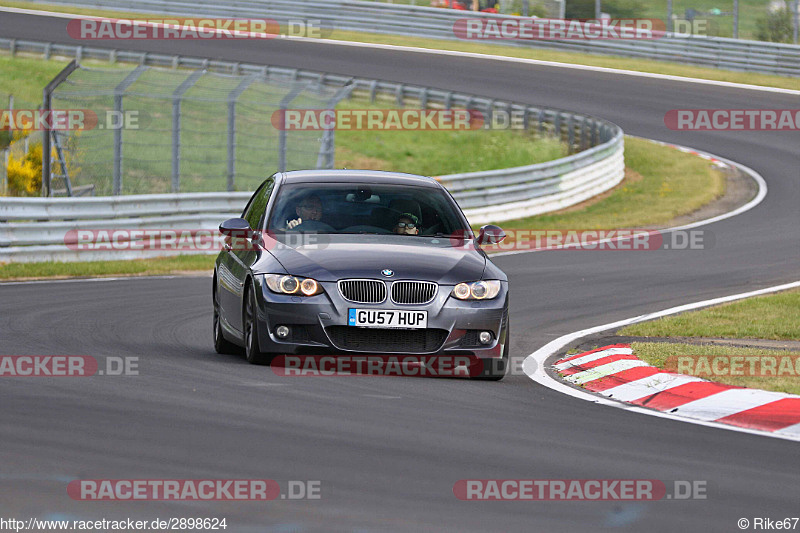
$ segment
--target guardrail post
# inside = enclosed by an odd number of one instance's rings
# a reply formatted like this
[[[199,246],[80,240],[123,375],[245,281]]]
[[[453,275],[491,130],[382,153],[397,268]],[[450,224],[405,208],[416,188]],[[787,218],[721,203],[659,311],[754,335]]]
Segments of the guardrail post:
[[[555,113],[554,126],[554,131],[556,136],[560,141],[564,140],[561,129],[562,129],[562,114],[559,110]]]
[[[228,96],[228,113],[227,136],[227,191],[235,191],[235,175],[236,145],[235,141],[236,133],[236,104],[238,99],[251,83],[257,79],[257,76],[252,75],[242,80],[239,84]]]
[[[372,80],[369,91],[370,93],[370,102],[373,103],[375,102],[378,84],[378,80]]]
[[[113,161],[113,174],[112,195],[118,195],[122,194],[122,144],[123,140],[121,127],[113,129],[113,144],[114,148]],[[126,77],[123,81],[114,88],[114,108],[116,116],[120,116],[123,108],[123,97],[125,92],[147,68],[140,65],[130,73]]]
[[[570,114],[567,120],[567,137],[568,150],[571,154],[573,150],[575,132],[574,131],[574,115]]]
[[[181,100],[184,93],[195,84],[198,79],[203,75],[204,70],[196,70],[181,83],[174,91],[172,97],[172,181],[171,190],[175,193],[179,192],[180,188],[180,143],[181,121]]]

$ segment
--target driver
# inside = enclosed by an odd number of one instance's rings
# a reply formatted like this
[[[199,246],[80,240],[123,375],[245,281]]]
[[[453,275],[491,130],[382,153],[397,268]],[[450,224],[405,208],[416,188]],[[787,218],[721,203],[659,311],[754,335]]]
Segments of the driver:
[[[296,214],[298,218],[287,221],[287,229],[292,229],[305,221],[311,220],[314,221],[320,221],[322,217],[322,201],[315,193],[302,197],[295,210]]]
[[[408,213],[402,213],[394,227],[393,231],[395,234],[410,235],[419,235],[419,220],[415,215]]]

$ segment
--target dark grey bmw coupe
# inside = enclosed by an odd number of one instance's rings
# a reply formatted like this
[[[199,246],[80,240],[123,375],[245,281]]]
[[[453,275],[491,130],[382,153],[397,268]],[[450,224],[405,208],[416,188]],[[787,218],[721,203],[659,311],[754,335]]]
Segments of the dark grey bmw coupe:
[[[240,218],[227,220],[219,226],[226,243],[216,261],[213,281],[214,341],[218,353],[229,353],[244,347],[248,362],[264,364],[279,354],[325,355],[388,354],[467,356],[482,368],[474,377],[498,381],[506,374],[509,358],[508,277],[488,259],[480,245],[500,242],[506,236],[498,226],[484,226],[476,237],[451,194],[433,178],[407,174],[357,170],[317,170],[277,173],[265,180],[252,196]]]

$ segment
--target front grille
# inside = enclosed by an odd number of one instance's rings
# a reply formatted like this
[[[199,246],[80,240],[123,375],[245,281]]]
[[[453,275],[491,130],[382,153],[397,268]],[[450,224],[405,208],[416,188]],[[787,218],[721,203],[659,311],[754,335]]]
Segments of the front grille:
[[[342,297],[349,301],[356,303],[381,303],[386,299],[387,291],[385,283],[379,280],[340,280],[338,283],[339,290]]]
[[[437,283],[421,281],[397,281],[392,284],[391,293],[392,302],[399,304],[425,304],[433,300],[436,294],[438,287]]]
[[[448,334],[447,330],[437,329],[425,329],[413,330],[362,328],[350,326],[333,326],[326,328],[326,332],[335,346],[342,350],[365,351],[383,353],[426,353],[438,351],[446,339]]]

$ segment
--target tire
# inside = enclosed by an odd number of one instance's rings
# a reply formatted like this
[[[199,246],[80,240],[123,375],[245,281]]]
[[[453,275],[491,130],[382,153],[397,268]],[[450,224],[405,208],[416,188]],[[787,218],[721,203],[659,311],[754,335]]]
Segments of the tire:
[[[216,290],[214,290],[213,303],[213,338],[215,351],[219,354],[234,354],[241,353],[241,348],[230,342],[224,338],[221,324],[221,320],[219,312],[219,305],[216,296]]]
[[[255,293],[251,285],[248,285],[245,296],[245,303],[243,313],[243,319],[245,338],[245,353],[246,359],[249,363],[258,365],[270,363],[271,357],[261,352],[259,344],[259,336],[257,314],[257,305]]]
[[[500,381],[505,377],[509,365],[510,357],[509,353],[510,345],[510,330],[507,325],[506,338],[503,348],[503,354],[500,359],[492,358],[480,359],[479,363],[482,367],[477,375],[472,376],[472,379],[484,381]]]

